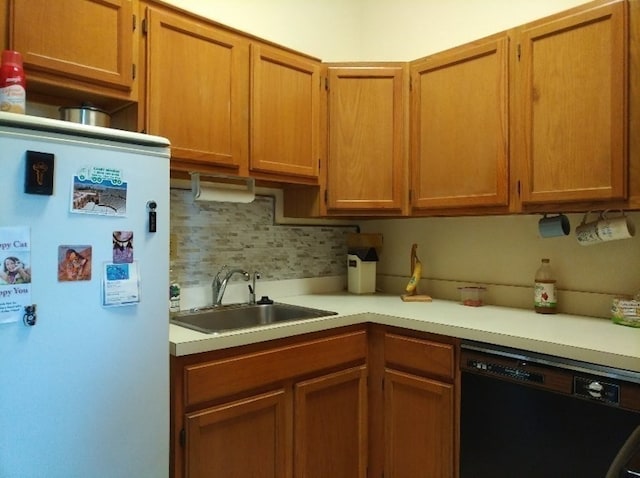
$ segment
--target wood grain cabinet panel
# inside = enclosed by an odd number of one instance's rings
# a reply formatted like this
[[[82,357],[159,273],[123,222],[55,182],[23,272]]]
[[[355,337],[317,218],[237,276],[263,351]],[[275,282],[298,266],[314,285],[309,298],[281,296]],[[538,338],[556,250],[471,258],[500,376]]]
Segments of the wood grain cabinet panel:
[[[268,348],[254,353],[242,354],[217,360],[191,364],[184,367],[184,389],[185,405],[192,407],[222,397],[285,380],[290,377],[302,375],[356,361],[365,356],[367,345],[366,331],[340,334],[279,347]]]
[[[508,204],[509,166],[509,102],[508,59],[509,37],[505,34],[500,34],[415,61],[411,63],[412,90],[411,113],[412,128],[411,137],[411,158],[412,210],[426,210],[471,207],[504,206]]]
[[[408,106],[407,70],[405,65],[389,66],[328,66],[328,118],[327,209],[330,214],[342,211],[350,211],[399,214],[406,211],[407,199],[407,150],[406,137],[407,133],[405,113]]]
[[[287,51],[254,42],[251,46],[251,146],[250,171],[305,177],[317,180],[318,176],[320,156],[319,144],[320,130],[320,62]]]
[[[515,132],[518,137],[517,155],[521,160],[521,195],[523,204],[589,201],[604,201],[625,198],[627,193],[627,133],[628,121],[627,108],[628,34],[627,1],[590,3],[567,14],[554,17],[548,21],[536,22],[521,29],[518,42],[517,85],[519,96]]]
[[[433,376],[438,376],[448,380],[453,380],[455,373],[454,346],[450,344],[436,342],[418,338],[408,337],[389,333],[385,335],[384,346],[386,363]]]
[[[388,368],[385,373],[385,477],[396,478],[450,478],[454,476],[454,464],[455,450],[454,435],[455,413],[453,385],[418,376],[396,371]]]
[[[36,84],[42,93],[42,84],[60,88],[68,86],[93,90],[104,93],[111,89],[111,95],[128,96],[132,94],[133,76],[133,46],[134,24],[131,0],[9,0],[9,43],[11,48],[22,53],[25,70],[29,82],[28,87],[32,90]],[[70,81],[73,85],[64,85]]]
[[[356,478],[366,478],[367,467],[367,366],[360,366],[313,378],[296,384],[295,389],[294,476],[308,478],[345,477]]]
[[[146,124],[149,133],[167,137],[171,140],[172,164],[182,161],[194,164],[190,170],[199,170],[198,167],[218,167],[230,174],[237,174],[244,164],[245,172],[248,159],[248,121],[249,41],[241,36],[232,34],[209,24],[193,21],[181,14],[147,7],[147,37],[146,41],[147,67]]]
[[[284,389],[271,392],[189,414],[186,418],[186,476],[190,478],[233,477],[284,478],[289,477],[287,445],[289,441],[286,414],[286,402]]]
[[[171,358],[171,476],[175,478],[224,477],[289,478],[293,476],[310,478],[341,477],[365,478],[367,466],[367,397],[367,332],[365,327],[355,326],[346,328],[224,350]]]

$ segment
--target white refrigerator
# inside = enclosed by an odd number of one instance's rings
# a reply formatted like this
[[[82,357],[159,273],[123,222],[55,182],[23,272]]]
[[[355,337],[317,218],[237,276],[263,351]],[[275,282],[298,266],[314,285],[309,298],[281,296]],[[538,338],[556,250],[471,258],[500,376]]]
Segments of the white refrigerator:
[[[169,141],[160,137],[8,113],[0,113],[0,346],[0,478],[160,478],[168,476],[169,448],[169,351],[168,343],[169,233]]]

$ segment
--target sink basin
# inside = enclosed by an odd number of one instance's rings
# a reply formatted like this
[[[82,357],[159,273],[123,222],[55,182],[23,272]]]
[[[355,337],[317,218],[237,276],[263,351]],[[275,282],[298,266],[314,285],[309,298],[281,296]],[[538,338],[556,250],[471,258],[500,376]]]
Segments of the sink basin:
[[[257,305],[244,304],[204,308],[180,313],[170,319],[171,323],[206,333],[217,333],[241,329],[245,329],[264,325],[336,315],[336,312],[278,303],[273,304]]]

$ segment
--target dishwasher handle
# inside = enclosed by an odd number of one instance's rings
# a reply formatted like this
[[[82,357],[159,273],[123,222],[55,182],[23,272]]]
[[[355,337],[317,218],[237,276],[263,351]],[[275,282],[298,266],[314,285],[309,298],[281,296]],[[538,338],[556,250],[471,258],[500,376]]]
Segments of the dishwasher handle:
[[[640,426],[638,426],[631,434],[617,454],[610,466],[605,478],[617,478],[640,477]]]

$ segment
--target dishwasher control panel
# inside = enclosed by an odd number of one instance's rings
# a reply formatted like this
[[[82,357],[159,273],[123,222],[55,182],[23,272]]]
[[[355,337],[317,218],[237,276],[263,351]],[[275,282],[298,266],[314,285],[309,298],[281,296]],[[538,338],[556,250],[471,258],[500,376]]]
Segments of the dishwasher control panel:
[[[521,368],[488,361],[473,359],[469,359],[467,362],[467,367],[473,369],[493,375],[514,379],[521,381],[530,382],[538,384],[544,384],[544,376],[540,373],[534,372],[527,370],[523,367]]]
[[[619,406],[620,402],[620,385],[605,382],[597,379],[574,376],[574,389],[573,394],[579,397],[601,401],[607,404],[612,405]]]

